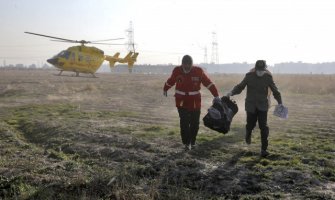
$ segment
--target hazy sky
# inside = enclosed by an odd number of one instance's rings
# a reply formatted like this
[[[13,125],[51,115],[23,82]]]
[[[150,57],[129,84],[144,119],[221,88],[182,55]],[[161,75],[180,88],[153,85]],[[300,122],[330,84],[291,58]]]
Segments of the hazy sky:
[[[333,22],[335,18],[335,0],[329,0],[168,0],[39,0],[0,0],[0,24],[1,28],[0,47],[0,65],[3,65],[3,59],[8,64],[12,63],[39,64],[73,44],[53,42],[46,38],[26,34],[22,32],[27,31],[71,39],[80,40],[97,40],[121,37],[126,37],[126,31],[131,20],[134,26],[135,42],[137,46],[136,50],[140,52],[138,59],[138,64],[164,64],[169,63],[178,64],[183,54],[190,54],[196,63],[204,62],[204,47],[207,47],[208,61],[211,61],[212,37],[213,30],[217,33],[217,38],[220,63],[243,62],[253,63],[258,59],[265,59],[271,64],[281,62],[294,61],[313,62],[311,63],[335,61],[335,26]],[[103,50],[110,56],[119,50],[124,55],[127,51],[125,46],[95,46]]]

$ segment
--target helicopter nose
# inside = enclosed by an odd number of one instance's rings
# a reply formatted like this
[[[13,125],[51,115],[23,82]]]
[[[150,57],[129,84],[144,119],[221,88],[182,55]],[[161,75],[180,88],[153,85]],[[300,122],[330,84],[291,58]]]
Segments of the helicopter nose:
[[[53,65],[57,65],[58,63],[58,58],[50,58],[52,59],[48,59],[47,62]]]

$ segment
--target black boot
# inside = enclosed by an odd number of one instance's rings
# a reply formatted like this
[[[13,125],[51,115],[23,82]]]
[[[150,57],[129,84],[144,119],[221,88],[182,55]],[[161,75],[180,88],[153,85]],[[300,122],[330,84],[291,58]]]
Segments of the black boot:
[[[251,143],[251,133],[253,132],[246,129],[245,141],[249,146]]]
[[[262,157],[267,157],[269,154],[267,151],[262,149],[260,155]]]
[[[261,145],[262,143],[261,150],[261,157],[265,157],[269,155],[268,151],[267,153],[268,142],[269,128],[266,126],[262,128],[261,131]]]

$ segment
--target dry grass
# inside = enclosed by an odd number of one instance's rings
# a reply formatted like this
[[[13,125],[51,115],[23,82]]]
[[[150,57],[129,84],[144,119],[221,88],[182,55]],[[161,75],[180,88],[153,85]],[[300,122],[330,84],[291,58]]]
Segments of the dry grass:
[[[168,75],[114,74],[98,74],[99,78],[89,78],[60,76],[53,76],[54,71],[0,71],[0,198],[5,199],[330,199],[334,198],[335,164],[335,155],[334,138],[335,104],[334,75],[273,75],[280,89],[284,102],[289,108],[289,119],[284,121],[269,115],[270,133],[270,156],[265,159],[258,157],[260,139],[258,129],[253,135],[253,145],[247,146],[243,142],[245,121],[244,104],[244,94],[234,97],[238,103],[240,110],[235,119],[230,133],[226,135],[215,133],[201,125],[198,138],[198,148],[189,152],[184,152],[180,143],[177,112],[174,106],[173,91],[169,91],[168,98],[162,97],[162,87]],[[211,75],[222,95],[242,80],[243,75],[227,75],[217,74]],[[202,117],[213,99],[207,89],[202,89],[203,104]]]

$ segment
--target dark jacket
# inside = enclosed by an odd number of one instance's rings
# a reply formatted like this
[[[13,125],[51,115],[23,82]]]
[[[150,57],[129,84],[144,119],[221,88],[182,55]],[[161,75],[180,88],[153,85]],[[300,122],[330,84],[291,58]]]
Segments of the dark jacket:
[[[247,93],[245,101],[245,111],[254,113],[256,109],[263,111],[267,111],[269,107],[268,98],[268,88],[270,88],[272,92],[275,99],[277,100],[278,104],[282,104],[281,95],[273,80],[272,75],[268,72],[265,73],[262,77],[258,77],[254,71],[246,74],[245,78],[242,81],[242,82],[235,86],[232,91],[231,90],[232,95],[239,94],[242,92],[247,85]]]

